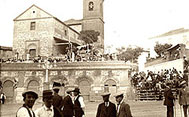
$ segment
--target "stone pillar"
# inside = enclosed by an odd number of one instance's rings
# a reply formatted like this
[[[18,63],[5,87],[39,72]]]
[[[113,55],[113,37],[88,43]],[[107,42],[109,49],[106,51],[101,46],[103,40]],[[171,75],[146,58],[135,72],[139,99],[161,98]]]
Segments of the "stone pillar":
[[[48,82],[44,82],[43,85],[43,90],[49,90],[50,88],[49,87],[50,83]]]

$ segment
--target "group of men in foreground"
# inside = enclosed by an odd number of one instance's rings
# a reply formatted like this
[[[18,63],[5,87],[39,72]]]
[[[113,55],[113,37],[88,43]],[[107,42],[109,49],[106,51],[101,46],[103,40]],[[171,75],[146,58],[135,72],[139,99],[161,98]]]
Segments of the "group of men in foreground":
[[[16,117],[85,117],[85,106],[82,95],[81,97],[79,88],[75,88],[74,90],[67,90],[66,93],[68,94],[64,99],[60,96],[58,94],[58,90],[54,88],[53,91],[49,90],[44,90],[42,95],[42,99],[44,103],[42,107],[38,108],[35,112],[32,109],[33,106],[35,102],[38,98],[38,94],[36,92],[32,91],[27,91],[22,94],[24,103],[22,107],[19,108],[16,114]],[[104,93],[100,96],[102,96],[104,102],[98,105],[97,114],[96,112],[96,117],[132,117],[130,109],[130,106],[123,101],[124,95],[123,97],[123,93],[116,94],[115,97],[117,104],[117,105],[109,101],[110,93]],[[54,95],[53,93],[54,90]]]

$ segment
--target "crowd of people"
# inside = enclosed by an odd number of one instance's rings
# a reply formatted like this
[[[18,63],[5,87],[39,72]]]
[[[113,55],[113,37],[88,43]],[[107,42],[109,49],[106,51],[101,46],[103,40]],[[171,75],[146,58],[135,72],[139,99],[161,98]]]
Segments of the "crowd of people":
[[[117,60],[117,56],[114,54],[102,54],[97,51],[90,49],[82,48],[74,51],[67,51],[66,54],[62,54],[54,55],[53,54],[50,56],[49,57],[43,56],[38,55],[34,57],[31,57],[30,54],[27,54],[26,57],[21,57],[23,58],[18,57],[19,54],[18,53],[15,57],[9,58],[2,58],[1,57],[0,62],[5,63],[22,63],[27,62],[38,63],[43,62],[47,59],[50,62],[74,62],[91,61],[109,61]]]
[[[80,94],[80,89],[76,87],[73,91],[73,89],[69,89],[65,92],[68,94],[64,98],[59,95],[59,87],[58,87],[54,85],[53,90],[43,90],[42,97],[43,105],[34,111],[32,108],[34,106],[35,102],[38,98],[38,94],[34,91],[29,90],[22,93],[24,104],[18,110],[16,114],[16,117],[85,117],[85,104],[83,98]],[[131,111],[129,105],[123,101],[124,97],[123,93],[118,93],[115,95],[115,99],[117,103],[118,104],[115,104],[109,101],[110,93],[105,93],[101,94],[102,97],[104,102],[99,104],[97,110],[96,117],[132,117]]]
[[[188,81],[188,79],[185,73],[186,72],[185,70],[183,74],[181,71],[178,71],[174,68],[170,69],[166,69],[156,72],[156,73],[151,71],[147,71],[147,74],[144,72],[135,73],[131,78],[131,82],[134,87],[138,90],[162,90],[164,89],[167,82],[171,82],[171,83],[174,89],[175,88],[179,88],[180,86],[180,84],[183,80]]]

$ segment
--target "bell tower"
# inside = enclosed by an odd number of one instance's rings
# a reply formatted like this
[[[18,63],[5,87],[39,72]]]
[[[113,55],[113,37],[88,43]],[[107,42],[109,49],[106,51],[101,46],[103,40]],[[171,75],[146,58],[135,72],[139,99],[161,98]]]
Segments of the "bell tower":
[[[104,0],[83,0],[83,15],[82,30],[94,30],[100,32],[99,41],[98,39],[98,44],[100,44],[104,49],[104,29],[103,12],[103,4]]]

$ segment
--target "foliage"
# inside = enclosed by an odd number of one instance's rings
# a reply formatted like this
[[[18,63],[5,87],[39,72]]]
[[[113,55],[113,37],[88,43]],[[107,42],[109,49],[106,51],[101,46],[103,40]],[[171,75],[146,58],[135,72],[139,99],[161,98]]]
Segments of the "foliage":
[[[80,34],[79,39],[84,41],[86,45],[87,44],[90,44],[98,41],[98,36],[101,34],[97,31],[91,30],[83,30],[85,31],[81,31]]]
[[[116,48],[116,49],[118,52],[118,60],[122,60],[127,61],[137,62],[138,57],[140,56],[143,51],[143,48],[139,47],[134,48],[128,47],[129,48],[122,47],[120,48]]]
[[[154,50],[161,58],[161,52],[171,47],[173,45],[171,44],[166,44],[168,43],[164,44],[161,44],[157,42],[156,41],[156,45],[154,46]]]

